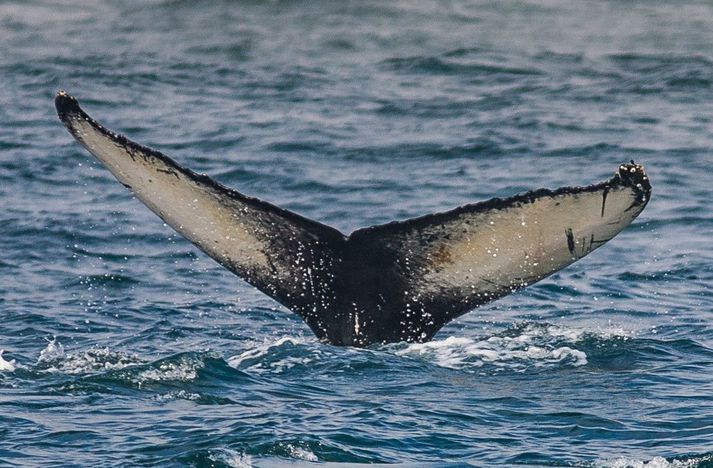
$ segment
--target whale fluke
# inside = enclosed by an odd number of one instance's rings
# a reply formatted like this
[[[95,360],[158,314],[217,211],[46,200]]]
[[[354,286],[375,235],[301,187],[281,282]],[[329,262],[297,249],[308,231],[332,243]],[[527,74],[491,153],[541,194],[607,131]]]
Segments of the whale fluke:
[[[422,217],[358,230],[347,236],[333,228],[223,186],[206,175],[196,174],[159,152],[136,143],[103,127],[86,114],[72,96],[60,91],[54,102],[60,119],[74,137],[147,206],[173,228],[226,268],[302,317],[318,338],[336,345],[366,346],[370,344],[401,341],[418,342],[429,340],[445,323],[475,308],[542,279],[595,250],[631,223],[648,203],[652,189],[642,165],[622,164],[611,180],[584,187],[568,187],[555,190],[540,189],[504,199],[497,198]]]

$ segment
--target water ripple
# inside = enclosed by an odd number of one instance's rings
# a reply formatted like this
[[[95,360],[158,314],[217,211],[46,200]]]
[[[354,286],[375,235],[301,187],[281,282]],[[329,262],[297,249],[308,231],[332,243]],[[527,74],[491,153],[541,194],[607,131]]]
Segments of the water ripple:
[[[77,6],[39,1],[0,4],[4,51],[0,58],[0,334],[0,465],[248,466],[392,464],[407,466],[458,466],[705,467],[711,465],[713,370],[713,273],[710,156],[713,152],[710,106],[713,77],[713,9],[707,2],[484,2],[480,0],[371,3],[317,2],[93,2]],[[362,350],[337,348],[318,342],[300,320],[190,246],[141,205],[65,133],[56,118],[51,99],[59,88],[75,93],[90,112],[107,125],[237,189],[347,231],[536,188],[588,184],[610,177],[619,163],[632,159],[645,163],[654,184],[653,199],[639,220],[605,247],[550,278],[451,322],[430,343],[376,346]]]

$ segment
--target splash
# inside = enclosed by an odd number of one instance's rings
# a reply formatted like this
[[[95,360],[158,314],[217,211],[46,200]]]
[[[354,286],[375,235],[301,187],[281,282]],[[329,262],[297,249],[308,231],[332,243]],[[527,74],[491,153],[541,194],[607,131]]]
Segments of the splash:
[[[48,342],[47,346],[41,351],[38,360],[38,364],[51,362],[56,361],[64,357],[65,355],[64,349],[62,344],[58,342],[56,336],[51,340],[47,340]]]
[[[463,337],[454,337],[423,343],[389,345],[385,347],[399,355],[426,360],[442,367],[469,370],[488,366],[498,369],[508,369],[521,372],[531,368],[551,367],[565,365],[575,367],[584,366],[588,363],[586,353],[576,348],[576,343],[590,332],[566,329],[550,325],[527,324],[501,334],[480,339],[474,339]]]
[[[233,468],[252,468],[252,459],[249,455],[230,449],[219,449],[209,455],[209,460],[219,463],[223,463]]]
[[[313,452],[308,449],[293,445],[289,443],[286,447],[291,457],[296,459],[313,462],[317,462],[318,458]]]
[[[115,375],[123,380],[136,384],[140,389],[144,384],[166,382],[187,382],[197,379],[199,369],[205,366],[200,357],[182,356],[163,360],[156,363],[148,363],[132,353],[115,352],[109,349],[96,347],[74,353],[65,352],[63,345],[54,337],[41,352],[37,363],[39,368],[47,372],[75,375],[113,371],[122,371]]]
[[[675,459],[670,461],[662,457],[658,456],[646,461],[625,457],[621,457],[609,460],[599,460],[592,465],[596,468],[693,468],[706,466],[713,461],[713,455],[709,456],[697,457],[686,459]]]
[[[302,341],[298,339],[289,337],[282,337],[275,341],[265,341],[264,343],[246,351],[238,355],[233,356],[228,359],[228,363],[231,367],[238,368],[244,361],[251,360],[264,356],[274,347],[279,347],[287,343],[295,345],[302,343]]]
[[[16,364],[15,360],[12,360],[8,361],[3,358],[4,349],[0,349],[0,372],[14,372],[16,368],[15,364]]]
[[[135,355],[110,351],[108,348],[93,348],[75,353],[65,353],[63,345],[54,337],[41,352],[37,362],[38,366],[49,372],[56,372],[68,374],[81,374],[122,369],[129,366],[140,364],[142,361]]]
[[[243,371],[255,373],[279,373],[295,368],[314,365],[338,355],[339,362],[351,362],[354,353],[368,360],[375,359],[382,351],[399,356],[419,359],[442,367],[487,373],[505,371],[524,372],[533,369],[560,367],[580,367],[588,364],[588,357],[585,351],[589,340],[631,339],[633,333],[623,330],[610,328],[594,331],[589,328],[573,328],[547,324],[526,322],[494,335],[477,338],[453,337],[422,343],[406,343],[388,344],[367,349],[345,348],[336,349],[329,346],[320,346],[316,340],[299,337],[281,337],[253,344],[246,350],[227,359],[229,366]]]
[[[313,346],[308,347],[302,346],[315,341],[315,340],[308,341],[301,338],[283,337],[273,341],[267,341],[257,345],[253,348],[231,357],[227,361],[229,366],[246,371],[251,372],[261,373],[270,371],[275,372],[281,372],[299,365],[307,365],[316,361],[321,357],[321,351]],[[290,351],[287,350],[291,347],[305,348],[296,353],[282,357],[280,355]],[[304,355],[304,351],[309,352],[309,355]]]
[[[184,390],[180,390],[176,392],[169,392],[169,393],[156,396],[156,401],[184,400],[193,401],[197,401],[201,399],[201,395],[197,393],[189,392]]]
[[[166,361],[162,362],[157,366],[139,372],[134,376],[128,378],[140,387],[148,383],[173,382],[186,382],[194,380],[198,377],[198,370],[204,367],[203,361],[196,359],[190,359],[184,356],[180,358],[177,362],[171,361]]]

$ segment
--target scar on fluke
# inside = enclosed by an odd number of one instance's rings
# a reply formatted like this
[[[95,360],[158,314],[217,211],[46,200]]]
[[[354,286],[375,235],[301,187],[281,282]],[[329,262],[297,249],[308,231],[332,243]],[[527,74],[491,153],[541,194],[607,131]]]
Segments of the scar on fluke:
[[[161,219],[221,265],[298,315],[322,341],[338,345],[367,346],[371,344],[403,341],[420,342],[430,340],[446,323],[478,307],[538,281],[576,261],[618,234],[640,214],[650,199],[651,186],[643,167],[633,162],[621,165],[612,178],[592,185],[535,190],[505,198],[495,198],[412,219],[359,229],[349,235],[293,212],[226,187],[206,175],[197,174],[162,153],[139,144],[98,124],[79,105],[76,99],[61,91],[54,100],[59,118],[73,136],[142,202]],[[576,240],[582,243],[580,256],[576,256]]]
[[[608,189],[604,189],[602,193],[602,198],[601,213],[601,217],[604,217],[604,213],[606,202],[607,195],[608,193]]]
[[[575,242],[573,232],[571,228],[568,228],[564,230],[566,235],[567,241],[567,246],[569,251],[572,256],[576,256],[575,251]]]

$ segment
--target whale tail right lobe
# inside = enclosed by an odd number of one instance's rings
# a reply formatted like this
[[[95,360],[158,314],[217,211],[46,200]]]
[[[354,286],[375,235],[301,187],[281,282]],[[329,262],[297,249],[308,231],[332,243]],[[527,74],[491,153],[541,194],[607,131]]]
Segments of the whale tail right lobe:
[[[379,269],[370,273],[385,279],[376,295],[384,298],[380,320],[392,322],[389,327],[375,328],[371,341],[424,341],[429,339],[446,323],[478,306],[489,302],[541,280],[588,254],[610,240],[633,221],[642,211],[650,199],[651,186],[643,167],[632,162],[621,166],[611,180],[585,187],[567,187],[554,190],[541,189],[504,199],[495,199],[461,207],[450,211],[363,229],[352,233],[348,240],[350,247]]]

